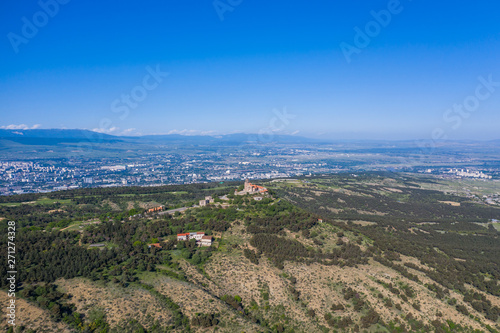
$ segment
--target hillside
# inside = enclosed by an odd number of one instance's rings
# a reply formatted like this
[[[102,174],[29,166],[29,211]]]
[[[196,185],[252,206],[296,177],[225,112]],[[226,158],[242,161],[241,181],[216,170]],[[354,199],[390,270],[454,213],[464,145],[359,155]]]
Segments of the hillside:
[[[6,221],[13,220],[17,225],[18,315],[20,332],[317,332],[496,332],[500,330],[500,261],[499,252],[500,208],[483,200],[483,194],[500,193],[499,182],[447,181],[438,178],[392,173],[365,173],[306,177],[259,182],[270,191],[263,194],[233,195],[240,183],[179,185],[148,188],[136,187],[80,190],[0,197],[0,218],[3,230],[2,247],[7,248]],[[195,241],[177,241],[177,233],[202,232],[215,238],[211,246],[197,246]],[[200,208],[199,200],[212,195],[214,202]],[[2,281],[1,299],[6,300],[6,281]],[[3,277],[8,273],[6,267],[1,267]]]

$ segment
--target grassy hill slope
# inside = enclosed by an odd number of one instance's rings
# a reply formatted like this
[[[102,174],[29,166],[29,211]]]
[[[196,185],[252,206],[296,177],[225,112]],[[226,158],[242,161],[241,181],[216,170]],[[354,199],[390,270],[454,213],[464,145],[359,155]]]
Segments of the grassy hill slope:
[[[20,331],[123,332],[323,332],[337,331],[356,332],[494,332],[499,330],[500,298],[497,220],[500,216],[500,208],[483,202],[481,182],[476,182],[474,190],[443,180],[403,174],[344,174],[262,183],[271,193],[259,201],[252,196],[233,196],[236,185],[200,184],[149,189],[133,188],[80,190],[37,195],[0,198],[0,216],[19,223],[16,241],[21,250],[18,255],[19,286],[17,297],[25,310],[19,310],[18,325],[25,327]],[[215,237],[212,247],[197,247],[194,242],[177,242],[176,233],[202,231]],[[158,204],[171,208],[186,206],[187,210],[170,214],[147,213],[147,209]],[[213,195],[217,202],[207,207],[190,207],[207,194]],[[497,194],[500,189],[488,182],[483,191]],[[160,242],[161,249],[147,245]],[[218,199],[226,193],[228,200]]]

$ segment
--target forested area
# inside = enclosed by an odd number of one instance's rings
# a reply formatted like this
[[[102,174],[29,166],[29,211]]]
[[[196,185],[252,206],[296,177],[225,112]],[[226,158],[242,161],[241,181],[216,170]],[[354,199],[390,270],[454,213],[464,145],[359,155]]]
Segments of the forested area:
[[[153,326],[147,332],[162,332],[177,328],[189,329],[190,321],[171,300],[150,287],[141,283],[138,277],[142,272],[154,272],[182,281],[188,280],[178,261],[172,261],[172,254],[184,259],[202,270],[203,264],[211,257],[213,249],[209,247],[200,248],[193,242],[177,242],[175,233],[202,231],[207,234],[226,231],[232,221],[245,216],[235,208],[224,208],[204,207],[173,215],[168,214],[162,215],[144,214],[144,209],[138,207],[137,202],[150,201],[163,204],[167,207],[190,205],[201,197],[218,193],[221,189],[212,190],[216,184],[167,187],[171,192],[165,193],[165,188],[135,188],[93,189],[59,192],[40,195],[16,196],[14,200],[7,199],[0,207],[0,215],[16,222],[15,242],[17,246],[16,262],[18,291],[20,296],[53,314],[51,320],[62,321],[79,331],[98,332],[117,332],[121,330],[146,330],[137,322],[127,322],[112,328],[108,325],[103,313],[83,315],[76,312],[71,302],[71,296],[58,293],[54,284],[58,278],[71,279],[77,277],[114,284],[124,289],[131,285],[144,287],[174,314],[169,327]],[[208,314],[194,320],[191,324],[195,326],[217,325],[218,319]],[[76,222],[82,223],[79,231],[60,230]],[[0,240],[0,246],[7,248],[6,232]],[[3,276],[7,275],[6,265],[1,265],[0,270]],[[150,243],[160,243],[162,248],[150,247]],[[6,287],[8,281],[3,279],[0,286]],[[36,286],[46,286],[47,292]],[[131,202],[135,202],[133,209],[129,209]],[[25,200],[33,200],[22,204],[18,203]],[[1,257],[6,263],[6,257],[2,253]]]
[[[177,263],[171,260],[173,252],[193,264],[202,267],[203,263],[210,258],[213,248],[199,247],[193,242],[177,242],[174,234],[178,232],[191,231],[203,231],[208,234],[214,231],[226,231],[229,225],[225,219],[235,220],[236,209],[218,209],[207,207],[182,217],[174,218],[168,215],[153,219],[136,218],[130,221],[111,221],[89,225],[81,232],[55,230],[50,232],[28,228],[20,228],[16,235],[17,252],[16,261],[19,296],[51,312],[53,321],[62,321],[79,331],[90,332],[117,332],[121,329],[130,330],[141,329],[146,332],[140,324],[131,322],[112,328],[108,325],[103,314],[91,313],[87,316],[77,313],[71,302],[71,296],[58,292],[54,283],[58,278],[71,279],[77,277],[85,277],[91,280],[116,284],[123,288],[133,285],[145,288],[173,313],[170,327],[156,326],[147,332],[163,332],[178,328],[189,329],[190,321],[168,297],[159,293],[153,288],[140,282],[137,275],[143,272],[158,272],[171,278],[186,281],[186,276]],[[196,318],[191,324],[197,326],[217,325],[218,319],[208,314]],[[1,265],[0,271],[3,276],[7,276],[6,265]],[[91,244],[96,244],[105,242],[107,246],[88,248]],[[1,237],[0,246],[6,247],[7,237]],[[147,246],[158,241],[162,248]],[[3,279],[0,287],[6,287],[9,281]],[[163,265],[166,269],[158,271],[156,265]],[[2,260],[6,261],[6,257],[2,255]]]
[[[500,296],[500,257],[498,253],[498,240],[500,233],[494,229],[481,226],[477,222],[486,222],[500,215],[500,209],[471,202],[466,198],[435,191],[416,188],[416,184],[403,177],[390,175],[404,185],[410,184],[411,188],[398,186],[396,191],[383,191],[386,187],[372,184],[373,180],[385,176],[376,173],[359,175],[355,178],[344,175],[337,175],[319,178],[320,186],[279,188],[276,192],[298,206],[326,218],[329,223],[346,229],[362,233],[374,241],[375,254],[390,253],[398,253],[417,258],[433,269],[424,272],[431,278],[444,287],[465,292],[465,284],[473,285],[480,290],[496,296]],[[391,260],[376,256],[380,262],[398,270],[411,279],[412,277],[403,266],[393,264]],[[352,221],[367,221],[371,223],[364,226],[354,225]],[[442,202],[459,202],[460,206],[450,205]],[[308,197],[314,197],[314,200],[303,200]]]
[[[298,261],[310,263],[317,262],[329,265],[344,265],[353,266],[357,264],[363,264],[367,263],[367,258],[369,254],[362,251],[358,245],[350,243],[345,244],[341,244],[336,248],[326,252],[316,249],[306,249],[304,245],[296,240],[287,238],[285,230],[300,233],[307,238],[311,238],[309,230],[318,224],[319,215],[313,214],[298,208],[285,201],[282,200],[277,203],[260,209],[260,216],[246,216],[244,220],[247,232],[253,235],[250,241],[251,245],[257,248],[260,253],[264,253],[270,259],[276,267],[283,268],[284,260]],[[252,262],[258,262],[258,254],[246,251],[245,254]]]
[[[43,197],[55,200],[82,200],[77,203],[95,203],[99,199],[107,199],[122,196],[130,197],[135,200],[140,196],[146,196],[147,200],[148,198],[157,199],[164,198],[173,199],[172,195],[184,195],[192,200],[203,197],[207,193],[225,194],[229,191],[225,188],[235,188],[240,185],[240,182],[226,182],[222,185],[217,183],[200,183],[177,185],[170,185],[149,187],[139,186],[118,187],[104,188],[86,188],[52,192],[40,194],[23,194],[12,196],[0,196],[0,203],[19,202],[31,202]]]
[[[217,184],[200,184],[147,188],[88,189],[21,196],[0,202],[0,216],[17,222],[17,265],[20,296],[50,312],[53,320],[62,321],[79,330],[111,332],[145,330],[138,322],[130,321],[111,328],[102,312],[84,315],[77,312],[71,302],[71,296],[57,291],[56,280],[83,277],[121,288],[143,288],[153,295],[173,315],[168,328],[157,326],[150,332],[161,332],[166,329],[214,328],[223,320],[218,313],[197,313],[189,317],[170,299],[142,280],[141,276],[153,273],[190,284],[192,277],[180,264],[187,262],[203,276],[209,278],[204,269],[218,251],[245,256],[253,268],[267,260],[285,277],[287,262],[309,265],[315,262],[325,266],[353,267],[375,263],[391,268],[402,277],[423,285],[417,274],[423,273],[434,281],[424,286],[438,299],[445,300],[460,313],[470,317],[471,308],[494,322],[500,317],[500,308],[481,293],[470,290],[470,285],[487,294],[500,296],[500,257],[498,253],[498,232],[486,222],[500,215],[500,209],[473,202],[468,198],[420,188],[416,180],[405,176],[390,176],[396,180],[382,186],[376,183],[384,174],[363,174],[356,176],[342,174],[315,178],[303,178],[300,186],[288,185],[269,188],[272,197],[256,200],[251,196],[236,196],[231,193],[235,187]],[[395,331],[430,331],[431,325],[407,315],[399,322],[384,322],[380,312],[353,288],[344,288],[341,293],[348,305],[334,304],[322,319],[331,330],[350,328],[362,330],[378,325]],[[254,306],[243,306],[240,296],[226,296],[219,298],[248,321],[276,331],[286,331],[281,323],[276,325]],[[383,299],[385,307],[402,311],[401,304],[406,303],[420,312],[420,306],[411,287],[375,280],[396,297]],[[162,204],[169,208],[191,205],[206,195],[215,195],[218,206],[197,207],[173,214],[146,214],[143,203]],[[177,242],[175,234],[197,231],[217,236],[220,247],[198,247],[195,241]],[[295,282],[287,282],[290,300],[301,304],[311,319],[317,320],[316,312],[308,307]],[[425,267],[401,261],[402,255],[418,259]],[[447,324],[438,319],[431,323],[436,331],[445,330]],[[353,309],[358,316],[335,314],[348,308]],[[450,298],[451,290],[461,294],[459,301]],[[6,247],[7,237],[0,238],[0,246]],[[0,265],[0,272],[5,276],[8,270]],[[222,201],[217,194],[228,195]],[[237,244],[243,239],[249,246]],[[8,280],[4,280],[0,284],[6,288]],[[457,331],[467,331],[457,325]],[[3,253],[0,260],[7,261]],[[161,248],[149,245],[158,243]]]
[[[230,225],[228,221],[234,221],[238,215],[236,209],[216,209],[207,207],[198,210],[196,214],[189,214],[180,218],[173,218],[169,214],[153,220],[137,219],[130,222],[112,221],[91,225],[81,232],[62,231],[43,232],[39,230],[21,229],[16,236],[16,242],[23,245],[18,248],[17,264],[20,272],[19,278],[20,282],[52,282],[59,278],[70,278],[81,276],[104,280],[117,278],[124,283],[132,282],[135,271],[154,271],[156,264],[169,263],[169,253],[177,243],[175,237],[167,240],[167,236],[190,231],[203,231],[207,233],[225,231]],[[183,256],[187,259],[192,259],[196,265],[209,258],[210,248],[198,248],[193,242],[181,243],[177,248],[183,251]],[[155,247],[148,248],[148,244],[157,243],[159,239],[166,239],[161,242],[162,250]],[[104,242],[109,245],[102,248],[86,248],[90,245]],[[6,237],[2,237],[0,245],[6,247]],[[6,265],[0,267],[1,272],[6,275]],[[2,280],[2,286],[7,285],[7,280]]]
[[[13,196],[0,196],[0,216],[16,221],[18,225],[22,227],[29,226],[35,228],[51,228],[55,227],[62,228],[67,226],[74,220],[86,220],[91,218],[121,220],[129,216],[129,202],[149,202],[164,205],[166,209],[192,205],[205,196],[210,195],[215,196],[225,194],[239,184],[230,182],[222,185],[215,183],[161,186],[157,187],[132,187],[98,188],[79,189],[39,194],[25,194]],[[135,205],[135,213],[141,213],[145,210]],[[1,225],[2,231],[5,226]]]

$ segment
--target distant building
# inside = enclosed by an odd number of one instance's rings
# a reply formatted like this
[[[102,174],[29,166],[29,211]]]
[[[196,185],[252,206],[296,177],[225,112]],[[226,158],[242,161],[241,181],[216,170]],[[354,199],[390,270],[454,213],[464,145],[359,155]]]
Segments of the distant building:
[[[160,249],[163,247],[159,244],[161,243],[152,243],[154,244],[150,244],[149,243],[148,248],[155,247]]]
[[[191,234],[190,232],[189,239],[194,239],[198,242],[199,241],[201,241],[202,237],[206,235],[205,234],[204,232],[192,232]]]
[[[115,171],[121,171],[126,170],[126,166],[124,165],[115,165],[113,166],[102,166],[101,168],[102,170]]]
[[[239,192],[235,191],[235,194],[238,195],[253,194],[262,193],[266,193],[269,191],[265,187],[257,185],[250,183],[248,179],[246,179],[244,184],[244,188],[243,191]]]
[[[201,246],[211,246],[213,242],[213,237],[211,236],[203,236],[201,240]]]
[[[202,206],[207,206],[209,204],[214,203],[214,199],[210,196],[206,196],[204,200],[200,200],[199,202],[199,206],[204,207]]]
[[[177,240],[180,241],[185,241],[189,240],[189,235],[191,234],[187,233],[180,233],[182,234],[177,234]]]
[[[188,241],[192,239],[194,239],[195,240],[197,245],[202,246],[211,246],[213,241],[213,237],[212,236],[208,236],[203,232],[192,232],[190,233],[185,233],[177,234],[177,240],[180,241]]]
[[[177,234],[177,240],[182,240],[184,241],[194,239],[197,241],[201,241],[202,237],[206,235],[205,234],[204,232],[192,232],[190,233],[185,233]]]
[[[164,206],[160,206],[152,208],[151,208],[147,210],[147,213],[149,213],[161,211],[164,209]]]
[[[452,173],[459,177],[477,178],[482,179],[492,179],[492,176],[484,174],[483,172],[466,169],[450,169],[448,173]]]

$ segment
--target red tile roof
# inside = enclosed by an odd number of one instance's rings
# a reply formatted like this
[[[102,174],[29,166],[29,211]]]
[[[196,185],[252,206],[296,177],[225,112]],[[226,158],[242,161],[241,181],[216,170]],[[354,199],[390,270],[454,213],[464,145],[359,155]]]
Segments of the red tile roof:
[[[259,189],[260,191],[265,192],[268,190],[265,187],[249,183],[249,185],[253,188]]]

